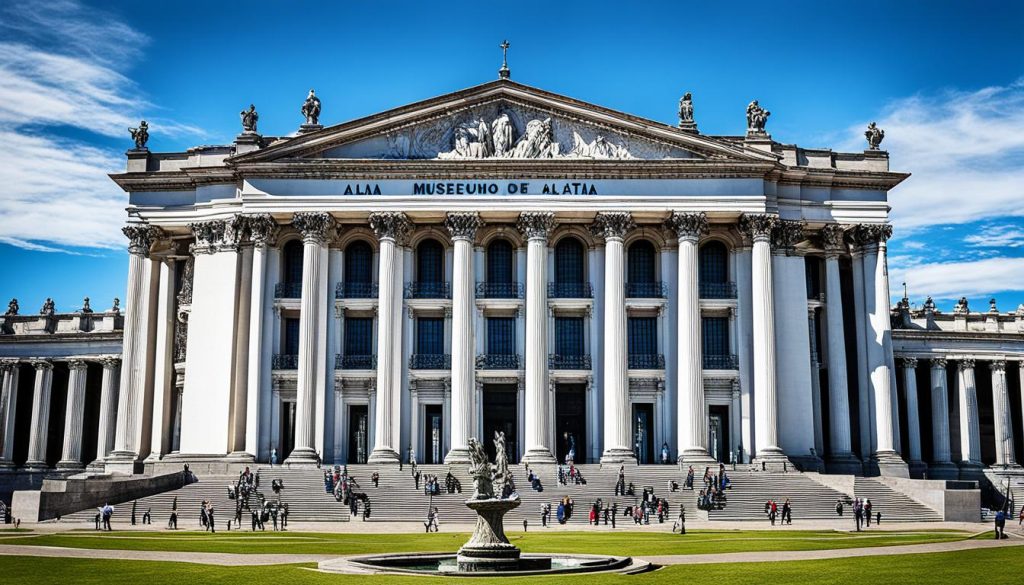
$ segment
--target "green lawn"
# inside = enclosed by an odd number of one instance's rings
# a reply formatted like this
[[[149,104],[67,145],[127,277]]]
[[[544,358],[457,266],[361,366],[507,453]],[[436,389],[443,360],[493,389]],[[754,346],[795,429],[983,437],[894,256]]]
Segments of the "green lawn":
[[[729,585],[761,585],[767,583],[797,583],[813,585],[856,584],[888,582],[904,585],[926,584],[930,585],[959,584],[984,581],[988,585],[1019,584],[1024,573],[1024,555],[1019,547],[930,554],[752,564],[729,564],[669,567],[637,576],[601,575],[544,577],[543,584],[567,585],[578,584],[582,578],[589,585],[632,583],[639,585],[696,582]],[[178,585],[185,583],[269,583],[295,585],[314,584],[414,584],[435,583],[437,579],[417,577],[347,575],[324,574],[311,571],[312,565],[281,565],[268,567],[232,568],[176,563],[21,557],[0,557],[0,573],[21,585],[49,584],[53,583],[111,585],[121,584]],[[537,584],[537,578],[497,579],[473,579],[471,583]]]
[[[549,532],[509,533],[510,540],[526,552],[570,552],[637,556],[762,551],[815,550],[959,541],[970,537],[970,533],[955,531],[890,532],[881,531],[853,533],[830,531],[753,531],[697,530],[681,536],[665,532]],[[408,534],[358,534],[279,532],[220,532],[213,534],[203,532],[133,531],[111,532],[72,531],[55,534],[0,535],[0,544],[19,544],[97,549],[150,550],[193,552],[324,554],[369,554],[387,552],[456,551],[470,536],[464,533]]]

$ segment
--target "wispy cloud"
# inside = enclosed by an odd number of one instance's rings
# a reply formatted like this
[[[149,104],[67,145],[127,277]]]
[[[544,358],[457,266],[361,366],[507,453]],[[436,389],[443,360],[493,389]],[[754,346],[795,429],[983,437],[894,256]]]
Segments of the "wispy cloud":
[[[68,252],[66,246],[107,248],[124,246],[119,231],[127,198],[105,175],[124,167],[122,152],[100,148],[90,142],[87,135],[124,137],[127,145],[127,128],[136,123],[143,113],[155,109],[125,73],[147,42],[146,36],[110,15],[68,0],[47,4],[45,10],[35,3],[16,2],[0,9],[0,84],[0,137],[6,152],[0,167],[0,214],[5,220],[2,242],[32,250]],[[149,116],[153,130],[169,136],[200,135],[200,129],[156,116]],[[87,131],[83,139],[60,138],[58,131],[67,127]]]
[[[913,289],[936,299],[954,299],[963,296],[973,297],[990,296],[1003,291],[1024,290],[1024,258],[988,258],[974,261],[893,265],[891,283],[894,287],[901,282],[909,282]]]
[[[981,233],[970,234],[962,240],[972,247],[999,248],[1017,248],[1024,247],[1024,228],[1013,225],[989,225],[982,228]]]

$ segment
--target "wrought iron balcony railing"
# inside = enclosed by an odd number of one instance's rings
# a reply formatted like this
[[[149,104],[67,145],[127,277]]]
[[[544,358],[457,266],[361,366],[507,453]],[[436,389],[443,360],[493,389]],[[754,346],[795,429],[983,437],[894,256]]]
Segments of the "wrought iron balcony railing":
[[[662,282],[632,282],[626,284],[626,289],[625,293],[627,298],[667,298],[667,286]]]
[[[409,362],[409,369],[437,369],[442,370],[451,368],[451,358],[450,354],[411,354]]]
[[[522,284],[517,282],[476,282],[476,297],[486,299],[504,299],[523,298],[524,294]]]
[[[549,354],[549,368],[560,370],[588,370],[592,369],[591,355],[587,354],[571,355],[553,354]]]
[[[336,354],[335,363],[335,369],[348,370],[374,370],[377,366],[377,356],[373,354]]]
[[[721,355],[711,354],[703,354],[702,359],[704,369],[719,370],[737,370],[739,367],[738,357],[733,354],[725,354]]]
[[[410,299],[447,299],[451,298],[450,282],[411,282],[405,286],[405,298]]]
[[[280,282],[275,287],[275,298],[284,299],[300,299],[302,291],[302,283],[296,283]]]
[[[353,299],[378,298],[378,287],[377,283],[360,282],[338,282],[336,289],[335,299]]]
[[[297,369],[298,363],[298,354],[274,354],[272,357],[272,369],[277,370],[293,370]]]
[[[733,282],[699,282],[699,295],[701,299],[735,299],[737,296],[736,284]]]
[[[665,365],[664,354],[629,354],[628,359],[628,369],[664,369]]]
[[[484,354],[476,356],[475,365],[477,369],[497,370],[508,369],[519,369],[521,366],[521,360],[519,355],[515,354]]]
[[[548,283],[548,298],[593,298],[592,285],[588,282],[580,282],[578,283]]]

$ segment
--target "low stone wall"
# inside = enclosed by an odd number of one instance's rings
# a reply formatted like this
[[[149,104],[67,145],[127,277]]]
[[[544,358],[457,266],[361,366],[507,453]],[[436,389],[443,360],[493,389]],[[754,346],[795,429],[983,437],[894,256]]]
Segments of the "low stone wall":
[[[96,476],[71,478],[64,480],[44,479],[40,490],[24,491],[15,491],[12,500],[12,516],[27,522],[44,521],[89,508],[98,507],[106,503],[114,505],[185,486],[185,475],[180,471],[167,474],[154,476]]]
[[[975,482],[936,480],[921,480],[882,476],[875,479],[939,512],[945,521],[966,522],[980,522],[981,498],[981,491]]]

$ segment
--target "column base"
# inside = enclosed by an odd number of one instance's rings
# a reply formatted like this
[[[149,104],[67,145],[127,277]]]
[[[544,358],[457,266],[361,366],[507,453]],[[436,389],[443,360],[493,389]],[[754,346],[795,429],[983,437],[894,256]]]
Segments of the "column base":
[[[911,479],[925,479],[928,466],[925,462],[918,460],[911,460],[908,464],[908,471]]]
[[[84,469],[84,465],[80,461],[72,460],[62,460],[57,462],[55,468],[59,470],[76,471],[80,471]]]
[[[231,463],[255,463],[255,456],[249,453],[242,451],[236,451],[227,455],[226,460]]]
[[[797,471],[792,463],[779,447],[771,447],[759,450],[753,461],[754,465],[760,467],[761,471],[776,472],[782,472]]]
[[[91,473],[105,473],[105,460],[102,458],[98,458],[86,466],[86,470]]]
[[[14,470],[16,467],[13,461],[7,460],[0,460],[0,471]]]
[[[449,465],[454,464],[468,464],[472,462],[469,449],[466,447],[460,447],[456,448],[452,448],[444,458],[444,463]]]
[[[927,479],[948,480],[959,480],[959,468],[951,462],[932,462],[928,467],[926,473]]]
[[[878,475],[890,477],[910,478],[908,464],[894,451],[881,451],[873,453],[867,465],[866,475]]]
[[[807,455],[803,456],[790,456],[790,460],[795,467],[800,471],[824,473],[825,468],[825,464],[823,459],[815,455]]]
[[[600,462],[602,465],[607,464],[630,464],[637,465],[637,460],[635,455],[631,450],[619,448],[610,448],[605,450],[602,454]]]
[[[399,464],[400,460],[400,456],[395,450],[388,447],[380,447],[373,450],[367,461],[370,464]]]
[[[311,448],[295,448],[292,452],[283,462],[283,466],[290,468],[317,468],[317,453]]]
[[[959,470],[959,479],[971,481],[980,481],[984,476],[984,467],[982,463],[973,461],[963,461],[957,463]]]
[[[537,464],[557,464],[557,460],[553,455],[550,450],[545,447],[535,447],[526,451],[521,458],[521,463],[527,463],[532,465]]]
[[[855,457],[852,453],[843,453],[832,456],[827,460],[825,465],[827,472],[831,474],[854,475],[861,475],[864,471],[864,467],[861,461]]]
[[[29,460],[21,467],[22,471],[33,472],[41,472],[49,470],[50,466],[44,461],[40,461],[36,460],[35,461]]]
[[[686,466],[692,465],[697,466],[718,466],[718,461],[712,458],[705,449],[698,448],[682,449],[677,459],[678,464]]]

